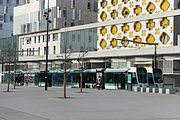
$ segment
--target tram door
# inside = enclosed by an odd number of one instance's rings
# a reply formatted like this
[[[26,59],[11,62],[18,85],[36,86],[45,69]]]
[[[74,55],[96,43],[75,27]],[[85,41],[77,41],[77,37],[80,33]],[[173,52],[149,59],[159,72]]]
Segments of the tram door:
[[[121,76],[120,81],[121,85],[121,89],[125,89],[125,83],[126,77],[125,73],[122,73]]]
[[[125,89],[125,74],[121,73],[114,73],[114,81],[118,89]]]

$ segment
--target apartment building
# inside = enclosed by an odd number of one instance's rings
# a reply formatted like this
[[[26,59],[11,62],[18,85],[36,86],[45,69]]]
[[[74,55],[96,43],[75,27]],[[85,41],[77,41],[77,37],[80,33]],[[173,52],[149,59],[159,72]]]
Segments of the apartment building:
[[[97,22],[97,16],[98,4],[97,0],[50,0],[49,5],[51,11],[49,14],[51,22],[52,21],[49,25],[49,29],[59,29],[61,28],[73,26],[80,25]],[[46,10],[47,12],[48,0],[29,0],[29,2],[23,5],[16,7],[14,11],[15,16],[14,19],[14,32],[13,30],[14,35],[18,35],[28,33],[42,31],[46,30],[46,21],[43,15]]]

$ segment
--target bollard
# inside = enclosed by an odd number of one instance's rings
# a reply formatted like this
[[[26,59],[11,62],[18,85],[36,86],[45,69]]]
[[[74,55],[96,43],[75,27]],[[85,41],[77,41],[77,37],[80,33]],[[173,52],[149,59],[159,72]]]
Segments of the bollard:
[[[136,92],[137,92],[137,87],[133,87],[133,91]]]
[[[152,93],[159,93],[159,89],[157,88],[152,88]]]
[[[166,89],[164,88],[159,88],[159,93],[161,94],[165,94],[166,93]]]
[[[150,92],[150,88],[146,88],[146,93],[149,93]]]
[[[166,94],[176,94],[176,90],[174,89],[166,89]]]

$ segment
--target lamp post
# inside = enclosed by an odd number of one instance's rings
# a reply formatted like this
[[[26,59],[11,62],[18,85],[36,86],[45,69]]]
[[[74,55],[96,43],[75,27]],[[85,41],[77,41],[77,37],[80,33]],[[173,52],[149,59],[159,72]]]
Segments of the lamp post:
[[[141,42],[130,40],[121,39],[117,39],[115,40],[126,41],[140,44],[149,45],[154,45],[155,48],[154,53],[154,64],[153,68],[157,68],[157,54],[156,50],[157,52],[157,47],[158,43],[149,43]]]
[[[44,17],[46,18],[47,24],[47,33],[46,46],[46,62],[45,75],[45,91],[47,91],[47,87],[48,77],[48,47],[49,33],[48,34],[49,27],[49,23],[51,23],[51,20],[49,20],[49,12],[51,12],[51,10],[49,8],[49,0],[48,0],[47,7],[47,12],[44,13]]]
[[[14,77],[13,84],[15,90],[16,80],[16,51],[14,54]]]

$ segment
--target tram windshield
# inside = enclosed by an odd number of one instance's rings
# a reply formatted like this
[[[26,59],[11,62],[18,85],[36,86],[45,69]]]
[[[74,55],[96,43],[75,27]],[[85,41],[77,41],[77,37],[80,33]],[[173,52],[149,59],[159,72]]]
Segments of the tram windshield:
[[[153,73],[154,75],[153,74],[154,78],[155,83],[163,83],[163,79],[162,70],[160,69],[153,69]]]
[[[147,83],[147,72],[145,68],[137,68],[137,72],[138,80],[139,83]]]
[[[113,73],[106,73],[105,76],[105,82],[108,83],[114,83],[114,80]]]
[[[152,73],[148,73],[148,84],[154,84],[153,79]]]

